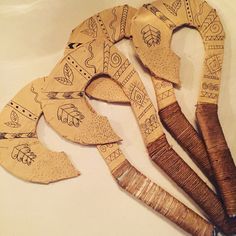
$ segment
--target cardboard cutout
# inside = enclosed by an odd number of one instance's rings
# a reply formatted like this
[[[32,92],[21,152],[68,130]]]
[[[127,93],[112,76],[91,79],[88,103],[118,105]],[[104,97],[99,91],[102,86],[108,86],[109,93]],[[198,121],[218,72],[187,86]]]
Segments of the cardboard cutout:
[[[153,81],[156,94],[160,118],[165,126],[180,145],[187,152],[191,158],[215,186],[215,182],[212,169],[204,142],[181,111],[181,109],[176,102],[173,86],[170,82],[155,78]],[[135,33],[135,24],[132,20],[138,10],[124,6],[122,11],[122,7],[117,7],[103,11],[92,17],[86,20],[72,31],[65,54],[67,53],[72,49],[77,47],[90,39],[91,40],[102,37],[113,43],[115,43],[125,38],[131,38],[131,28]],[[119,102],[123,103],[127,102],[127,98],[124,93],[123,97],[118,84],[108,78],[104,78],[92,81],[86,90],[86,94],[90,97],[103,101],[112,102]],[[172,108],[172,113],[168,115],[165,120],[165,114],[163,108],[172,104],[176,107]],[[126,29],[125,33],[120,33],[118,37],[114,37],[114,32],[124,32],[123,28]],[[119,60],[116,55],[112,59],[114,64]],[[106,90],[112,86],[114,92],[110,93]],[[126,25],[130,24],[130,27],[124,27],[124,23],[126,18]],[[104,19],[108,18],[107,15],[111,16],[109,21],[105,21]],[[178,119],[172,117],[176,114],[178,114]],[[180,129],[177,123],[182,123]],[[117,13],[123,12],[122,16]],[[144,23],[146,24],[146,18],[144,18]],[[112,31],[106,30],[112,28]],[[133,35],[135,40],[137,36]],[[168,73],[171,71],[168,67]],[[120,25],[116,23],[120,21]],[[175,125],[171,125],[173,121]],[[169,118],[172,119],[168,122]],[[186,132],[182,132],[183,129]],[[171,124],[166,124],[167,122]]]
[[[35,88],[45,80],[45,78],[41,78],[31,83],[21,90],[4,108],[0,114],[0,146],[1,150],[0,155],[0,164],[11,173],[16,176],[27,181],[46,184],[49,183],[78,176],[79,174],[68,158],[65,153],[58,153],[47,150],[39,141],[36,132],[37,123],[42,114],[41,103],[36,94],[35,93]]]
[[[152,159],[167,172],[169,176],[179,184],[196,201],[221,228],[228,227],[219,199],[180,157],[174,151],[167,142],[160,125],[155,110],[137,73],[131,64],[115,47],[112,42],[128,35],[124,32],[130,29],[130,22],[133,10],[129,11],[129,6],[123,6],[99,14],[89,19],[80,33],[87,35],[75,44],[70,42],[63,59],[58,63],[49,76],[45,79],[41,85],[34,89],[34,93],[39,99],[43,112],[48,123],[61,135],[70,140],[83,144],[96,144],[100,152],[103,156],[118,184],[132,195],[168,218],[188,232],[194,235],[211,235],[215,232],[213,226],[205,221],[144,176],[126,160],[118,146],[119,137],[114,133],[106,119],[97,115],[84,98],[85,91],[94,77],[103,74],[109,75],[122,89],[124,93],[129,100],[138,122],[146,145]],[[119,34],[116,30],[117,13],[120,18],[118,25],[120,29]],[[111,29],[107,29],[107,24],[112,16],[115,17],[109,25]],[[87,133],[93,130],[96,137]],[[69,49],[74,45],[76,49]],[[210,207],[213,203],[214,209]]]
[[[22,108],[29,101],[44,113],[47,122],[59,133],[68,139],[85,144],[96,144],[98,149],[102,155],[118,184],[125,190],[154,210],[162,214],[188,232],[193,235],[210,235],[215,234],[215,228],[209,223],[195,213],[139,172],[127,161],[116,143],[120,139],[115,135],[106,119],[97,115],[91,107],[86,101],[84,95],[85,89],[94,76],[106,73],[119,84],[130,101],[131,105],[140,125],[145,142],[147,145],[163,135],[159,122],[156,116],[156,112],[151,102],[137,73],[127,59],[115,49],[111,42],[103,39],[88,41],[66,54],[64,58],[60,61],[48,77],[35,83],[32,90],[27,92],[35,99],[30,99],[21,103]],[[126,26],[126,20],[129,15],[129,7],[126,6],[118,8],[122,10],[121,18],[122,26],[119,35],[125,35],[124,32],[129,25]],[[17,151],[19,150],[33,159],[35,149],[25,146],[13,153],[13,157],[17,157]],[[85,32],[93,37],[98,32],[93,20],[90,20],[89,28]],[[93,128],[98,137],[94,137],[89,134],[85,135],[86,129],[89,133]],[[18,176],[24,177],[17,160],[15,168],[20,170]],[[11,122],[18,124],[18,121],[13,114]],[[3,159],[10,159],[9,155],[1,157]],[[9,133],[4,133],[3,138],[8,137]],[[46,170],[47,161],[42,164]],[[98,16],[98,22],[102,22],[102,18]],[[119,60],[111,60],[115,57],[119,58]],[[34,126],[35,131],[37,123],[35,121]],[[104,26],[99,29],[105,31]],[[100,132],[103,127],[105,132]],[[19,97],[23,99],[20,92]],[[28,113],[29,116],[34,114]],[[11,165],[8,169],[12,169]]]
[[[235,230],[235,225],[230,223],[229,222],[224,212],[224,208],[220,200],[179,156],[175,152],[170,146],[165,138],[163,133],[160,137],[156,136],[156,140],[152,142],[146,142],[144,138],[150,156],[153,161],[167,173],[169,177],[173,179],[185,192],[189,194],[194,201],[205,211],[212,221],[226,232],[230,232]],[[196,152],[192,151],[201,165],[203,170],[211,177],[211,168],[206,150],[204,144],[181,112],[185,128],[187,125],[187,132],[185,133],[187,137],[187,142],[185,136],[183,136],[187,147],[190,151],[196,146]],[[128,77],[124,80],[123,77],[117,81],[114,78],[113,74],[114,54],[107,50],[107,46],[103,46],[103,54],[104,58],[98,59],[93,61],[103,61],[103,70],[97,73],[109,73],[110,77],[125,90],[124,81],[126,86],[128,81],[131,79],[126,74],[122,75]],[[158,92],[157,96],[160,101],[165,100],[171,103],[175,98],[172,83],[161,80],[160,79],[161,87],[156,86]],[[81,28],[81,24],[73,31],[68,44],[68,48],[66,52],[69,53],[69,47],[74,44],[78,50],[82,45],[84,28]],[[96,93],[93,91],[97,99],[114,101],[115,99],[108,97],[105,99],[100,97],[104,90],[105,85],[108,79],[107,79],[102,82],[100,93]],[[120,60],[114,60],[120,62],[120,67],[117,68],[117,72],[121,71],[123,73],[125,69],[121,61],[122,56],[117,52],[114,58],[120,58]],[[110,14],[107,10],[96,15],[101,21],[96,22],[103,22],[105,26],[102,29],[109,25],[109,21],[107,22],[102,21],[102,14]],[[104,40],[109,39],[111,46],[117,41],[112,40],[111,35],[106,31],[103,36]],[[168,86],[171,86],[170,96],[164,96],[168,91]],[[180,126],[176,132],[181,134],[183,126]],[[85,21],[82,26],[87,25],[91,18],[89,20]],[[213,202],[216,207],[214,209],[211,207]],[[197,188],[193,187],[193,182],[198,186]],[[97,43],[98,47],[101,47],[102,43]],[[139,123],[141,130],[143,126],[142,123]],[[115,9],[110,9],[110,12],[115,12]],[[199,192],[206,192],[203,194],[199,195]],[[114,85],[114,87],[119,91],[118,87]],[[190,139],[189,135],[193,135],[194,136]],[[129,67],[127,67],[127,71],[130,72]],[[205,194],[208,196],[208,199],[205,198]],[[146,19],[144,16],[140,19]],[[95,52],[96,49],[90,50]],[[102,36],[97,40],[101,40]],[[160,96],[164,97],[160,100]],[[134,26],[136,25],[132,25],[131,30]],[[122,38],[118,37],[120,41]],[[79,40],[73,42],[72,40]],[[109,69],[109,68],[111,68],[111,74]],[[128,98],[130,96],[126,94]],[[175,170],[173,166],[177,168]]]
[[[198,123],[206,145],[213,172],[228,214],[231,217],[236,216],[236,168],[219,122],[217,112],[217,108],[224,51],[224,42],[225,34],[221,23],[216,11],[204,1],[196,0],[178,0],[171,3],[165,0],[160,1],[156,1],[151,4],[144,5],[137,13],[132,23],[132,35],[136,51],[141,60],[150,70],[154,74],[153,79],[156,88],[157,99],[160,111],[160,115],[168,129],[172,131],[173,136],[178,136],[180,133],[178,129],[184,130],[189,127],[184,119],[179,106],[176,101],[172,84],[164,81],[162,79],[169,81],[178,83],[179,73],[179,59],[172,51],[170,47],[171,38],[174,31],[182,26],[188,26],[193,27],[198,30],[203,40],[205,51],[205,57],[203,65],[203,69],[196,113]],[[186,143],[193,142],[196,138],[190,131],[189,134],[180,140],[181,143]],[[147,34],[155,28],[158,33],[154,40],[150,40]]]

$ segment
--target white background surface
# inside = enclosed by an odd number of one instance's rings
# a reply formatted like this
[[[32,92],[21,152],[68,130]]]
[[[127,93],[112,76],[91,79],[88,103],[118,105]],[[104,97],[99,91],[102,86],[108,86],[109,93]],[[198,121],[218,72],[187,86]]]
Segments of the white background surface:
[[[11,176],[8,172],[0,167],[0,236],[41,236],[45,235],[56,236],[122,236],[187,235],[173,224],[148,209],[121,190],[112,178],[104,162],[95,148],[89,148],[67,142],[58,136],[41,118],[38,128],[38,134],[42,142],[51,150],[66,152],[74,164],[83,173],[80,177],[48,185],[40,185],[28,183]],[[22,0],[0,0],[0,27],[1,31],[0,44],[0,109],[25,85],[34,79],[47,75],[61,57],[71,30],[85,19],[102,10],[116,5],[128,3],[127,1],[93,0],[70,0],[66,1]],[[111,105],[100,102],[90,101],[98,113],[108,116],[114,129],[123,139],[122,149],[129,161],[135,165],[138,169],[191,208],[201,213],[197,207],[173,184],[161,170],[152,164],[148,157],[136,122],[131,110],[128,106]],[[210,4],[217,9],[223,23],[226,33],[226,48],[220,100],[219,105],[219,115],[229,146],[236,161],[236,121],[236,32],[235,28],[236,14],[236,0],[208,0]],[[172,47],[182,59],[181,66],[181,76],[182,86],[181,91],[176,91],[183,110],[189,119],[194,123],[194,106],[197,96],[204,50],[200,36],[195,30],[184,29],[174,35]],[[154,92],[148,75],[144,73],[134,57],[131,44],[123,40],[118,46],[134,63],[156,107]],[[188,157],[168,134],[168,139],[175,149],[194,169],[198,171]],[[128,2],[136,8],[147,2],[143,0],[133,0]]]

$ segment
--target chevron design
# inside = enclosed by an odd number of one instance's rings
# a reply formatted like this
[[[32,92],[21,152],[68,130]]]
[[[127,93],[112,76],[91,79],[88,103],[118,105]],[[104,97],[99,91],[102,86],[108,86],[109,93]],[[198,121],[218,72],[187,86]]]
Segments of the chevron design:
[[[110,163],[120,156],[122,154],[120,149],[118,149],[116,150],[109,155],[106,159],[108,162],[109,163]]]
[[[170,89],[162,93],[157,96],[159,102],[160,101],[161,101],[173,95],[174,93],[173,89]]]
[[[217,99],[218,98],[218,94],[211,93],[203,91],[201,91],[201,93],[200,97],[204,97],[212,99]]]
[[[224,36],[206,36],[205,39],[205,41],[219,41],[224,40]]]
[[[163,3],[163,4],[167,9],[169,12],[175,16],[177,16],[178,10],[180,9],[181,5],[181,0],[177,0],[175,1],[170,5],[166,3]]]

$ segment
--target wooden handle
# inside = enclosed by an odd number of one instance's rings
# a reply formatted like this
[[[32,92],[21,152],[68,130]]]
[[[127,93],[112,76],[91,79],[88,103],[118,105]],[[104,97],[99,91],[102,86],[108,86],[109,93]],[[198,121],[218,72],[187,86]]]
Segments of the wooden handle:
[[[148,146],[148,151],[151,158],[158,166],[166,172],[168,176],[192,198],[204,211],[209,217],[212,222],[219,227],[223,231],[228,231],[228,220],[221,202],[217,196],[195,172],[185,163],[171,147],[168,143],[166,139],[165,135],[162,136]],[[234,226],[234,230],[236,229]]]
[[[120,186],[125,190],[137,198],[157,212],[158,212],[192,235],[208,235],[210,236],[215,235],[215,230],[213,226],[193,211],[187,207],[164,190],[160,187],[154,183],[142,174],[136,169],[126,160],[113,172],[113,175],[117,181]]]
[[[165,127],[184,150],[188,153],[191,158],[214,185],[214,177],[212,168],[209,159],[207,151],[202,139],[201,139],[196,131],[190,123],[182,112],[178,102],[176,102],[160,110],[159,113],[162,123]]]
[[[180,202],[149,179],[142,174],[129,163],[120,149],[117,143],[102,145],[98,145],[97,147],[104,160],[108,166],[113,176],[116,180],[119,186],[136,198],[145,204],[150,207],[155,211],[158,212],[177,225],[192,235],[213,235],[215,232],[213,225],[209,223],[200,216]]]
[[[198,104],[197,107],[196,114],[199,125],[201,131],[210,157],[211,165],[212,165],[217,183],[227,212],[230,217],[236,217],[236,168],[229,149],[226,142],[218,117],[218,106],[214,104]]]

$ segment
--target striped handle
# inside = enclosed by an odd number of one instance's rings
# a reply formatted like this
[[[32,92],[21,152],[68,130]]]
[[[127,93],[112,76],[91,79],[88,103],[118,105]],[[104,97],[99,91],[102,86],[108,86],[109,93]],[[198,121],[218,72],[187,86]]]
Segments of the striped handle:
[[[165,127],[171,134],[184,150],[188,153],[191,158],[214,185],[214,177],[212,168],[209,160],[207,151],[205,146],[201,138],[182,112],[178,102],[176,102],[158,111],[162,122]]]
[[[136,198],[157,212],[158,212],[177,225],[192,235],[212,235],[215,231],[213,225],[204,220],[203,218],[187,207],[172,196],[141,173],[130,164],[125,157],[119,147],[117,143],[112,143],[114,144],[100,145],[96,146],[109,168],[113,176],[116,180],[119,186]]]
[[[204,211],[209,217],[212,222],[220,228],[226,233],[230,230],[229,223],[224,211],[222,204],[220,200],[217,196],[206,184],[177,154],[171,147],[168,143],[166,139],[165,135],[162,136],[148,146],[148,151],[150,156],[155,163],[162,169],[166,172],[168,176],[192,198]],[[236,230],[235,225],[233,230]]]
[[[231,218],[236,216],[236,168],[229,149],[226,142],[218,117],[218,109],[217,105],[213,104],[198,104],[197,107],[196,114],[200,129],[202,133],[210,158],[211,164],[213,168],[216,180],[228,214]]]
[[[214,235],[215,232],[214,227],[193,211],[187,207],[164,190],[160,187],[154,183],[142,174],[136,169],[126,160],[117,170],[113,172],[113,176],[114,176],[118,183],[122,188],[147,205],[157,212],[158,212],[183,229],[192,235]]]

